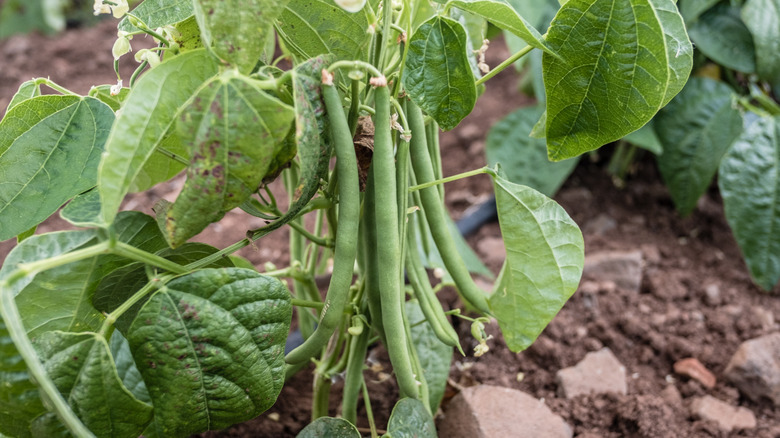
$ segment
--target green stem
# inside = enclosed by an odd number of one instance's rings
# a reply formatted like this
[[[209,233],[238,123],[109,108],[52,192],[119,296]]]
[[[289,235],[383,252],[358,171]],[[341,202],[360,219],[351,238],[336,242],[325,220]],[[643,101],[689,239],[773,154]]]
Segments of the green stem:
[[[163,278],[157,278],[153,279],[138,291],[129,299],[125,301],[116,309],[106,316],[106,318],[101,326],[100,333],[105,335],[118,319],[122,315],[151,292],[157,289],[172,277],[166,276]]]
[[[26,263],[22,263],[18,265],[16,270],[7,277],[6,281],[9,285],[19,279],[29,275],[33,275],[43,271],[52,269],[70,263],[110,252],[111,252],[109,242],[102,242],[90,247],[66,253],[52,258]]]
[[[300,307],[315,308],[320,310],[324,307],[324,303],[305,300],[293,298],[291,301],[292,305],[295,306]]]
[[[372,438],[379,438],[371,406],[370,399],[366,383],[364,378],[362,384],[362,388],[364,403],[366,410],[366,415],[368,420]]]
[[[185,266],[184,269],[188,271],[194,271],[209,265],[224,257],[229,255],[251,244],[253,240],[260,237],[266,233],[261,234],[261,231],[265,228],[261,228],[253,233],[251,238],[248,237],[229,246],[211,255]]]
[[[116,246],[111,250],[114,254],[157,267],[178,274],[184,274],[191,271],[190,269],[159,256],[150,253],[123,242],[116,242]]]
[[[448,177],[409,187],[409,192],[423,189],[437,185],[446,183],[469,177],[482,174],[491,174],[491,170],[486,167],[481,168]]]
[[[50,88],[56,91],[65,95],[78,95],[78,94],[59,85],[47,78],[39,78],[35,80],[36,85],[45,85]]]
[[[140,65],[133,73],[131,76],[129,83],[129,87],[132,88],[141,72],[148,66],[148,61],[144,60]]]
[[[323,238],[316,236],[310,232],[301,224],[295,221],[287,223],[301,235],[313,243],[323,247],[331,248],[335,247],[333,241],[330,239]]]
[[[334,72],[338,69],[342,68],[356,70],[366,70],[372,75],[376,77],[381,77],[382,73],[374,66],[366,62],[362,61],[345,61],[341,60],[343,61],[338,61],[332,64],[328,67],[328,72]]]
[[[136,16],[131,13],[127,13],[128,19],[132,25],[144,32],[154,37],[160,43],[169,46],[168,41],[161,35],[152,29],[142,20]]]
[[[493,69],[487,73],[481,78],[476,81],[476,85],[478,86],[484,83],[502,71],[509,66],[513,64],[518,60],[530,52],[534,48],[531,46],[526,46],[511,56]]]

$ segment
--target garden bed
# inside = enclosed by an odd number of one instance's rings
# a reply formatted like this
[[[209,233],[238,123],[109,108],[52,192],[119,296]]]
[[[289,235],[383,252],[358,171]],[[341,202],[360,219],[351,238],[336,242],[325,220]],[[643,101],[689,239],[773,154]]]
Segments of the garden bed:
[[[601,278],[584,278],[579,290],[531,348],[517,355],[506,349],[495,324],[488,327],[491,351],[478,359],[471,356],[469,325],[455,323],[469,357],[454,358],[449,391],[444,404],[462,387],[486,383],[518,389],[542,399],[574,429],[574,436],[622,437],[780,436],[780,414],[768,403],[755,403],[744,397],[722,377],[727,363],[741,342],[779,330],[774,318],[780,315],[778,296],[764,293],[753,285],[725,218],[716,186],[711,187],[690,217],[679,218],[649,154],[641,161],[622,189],[617,187],[605,171],[611,145],[584,159],[555,198],[581,227],[585,236],[586,256],[606,252],[640,251],[643,265],[639,289],[633,292]],[[50,75],[52,80],[77,92],[87,92],[88,86],[114,82],[110,50],[115,36],[115,23],[109,20],[92,29],[72,30],[56,37],[19,36],[0,42],[0,109],[6,106],[19,83],[32,77]],[[508,70],[489,83],[474,112],[442,140],[445,175],[483,165],[486,128],[517,107],[530,102],[516,91],[517,76]],[[310,421],[311,377],[304,370],[284,387],[276,405],[256,420],[205,436],[293,436]],[[608,347],[627,370],[628,394],[584,395],[569,399],[560,396],[555,372],[578,363],[589,352]],[[757,419],[757,428],[728,434],[711,422],[691,418],[688,406],[693,397],[707,395],[751,410]],[[390,365],[381,347],[372,352],[378,368],[365,372],[377,421],[382,428],[398,395],[392,379],[382,380]],[[492,184],[487,176],[454,182],[446,187],[448,206],[456,218],[491,195]],[[245,230],[259,225],[260,220],[234,212],[196,238],[222,248],[242,238]],[[279,230],[240,252],[260,268],[267,262],[285,264],[287,255],[281,251],[288,239],[285,230]],[[503,257],[498,225],[492,222],[467,239],[493,272],[499,271]],[[674,372],[673,363],[685,358],[696,358],[718,378],[713,390]],[[172,198],[180,186],[180,179],[128,200],[129,207],[151,213],[151,207],[159,196]],[[42,232],[64,228],[64,222],[53,219],[40,226]],[[451,290],[443,292],[444,307],[454,307],[458,296]],[[498,44],[493,44],[488,61],[506,58]],[[122,59],[125,76],[134,68],[131,56]],[[13,243],[0,243],[0,259],[4,258]],[[139,37],[132,43],[137,50],[145,43]],[[336,415],[337,399],[334,393],[331,414]]]

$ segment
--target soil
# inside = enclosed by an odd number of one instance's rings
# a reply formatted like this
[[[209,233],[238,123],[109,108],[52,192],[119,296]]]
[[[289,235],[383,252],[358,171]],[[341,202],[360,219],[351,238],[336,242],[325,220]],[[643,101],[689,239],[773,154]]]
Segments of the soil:
[[[767,294],[753,285],[726,221],[716,184],[704,195],[691,217],[679,218],[649,154],[638,161],[624,188],[619,188],[604,170],[613,146],[607,146],[582,161],[555,198],[584,230],[586,254],[608,250],[642,250],[645,267],[640,292],[628,292],[598,278],[584,279],[578,291],[530,349],[518,354],[508,351],[495,324],[489,325],[491,352],[481,357],[455,357],[446,402],[462,387],[483,383],[519,389],[543,400],[572,426],[576,437],[780,437],[780,414],[768,403],[752,403],[721,377],[728,361],[741,342],[779,329],[773,318],[780,315],[779,287]],[[115,24],[108,20],[91,29],[74,29],[56,37],[16,36],[0,42],[0,108],[4,109],[21,81],[48,75],[52,80],[79,93],[86,93],[91,85],[115,83],[110,50],[115,38]],[[453,174],[483,165],[486,128],[516,108],[531,102],[517,91],[517,75],[508,70],[490,81],[474,112],[460,126],[442,137],[444,174]],[[303,370],[285,386],[275,406],[256,419],[224,431],[206,433],[205,437],[293,437],[309,422],[312,378]],[[581,360],[585,354],[608,346],[628,371],[628,395],[590,395],[568,400],[557,395],[556,372]],[[707,394],[755,413],[759,425],[753,430],[726,434],[713,423],[692,419],[687,407],[692,397]],[[455,219],[491,195],[491,182],[486,176],[447,184],[447,202]],[[242,238],[246,229],[262,225],[261,221],[235,211],[196,238],[222,248]],[[287,233],[281,229],[240,252],[261,269],[265,263],[287,264]],[[384,379],[381,372],[367,371],[372,407],[380,429],[385,425],[398,391],[391,379]],[[467,240],[494,272],[499,270],[503,255],[489,244],[501,235],[497,223],[490,223]],[[673,363],[688,356],[696,358],[719,378],[713,390],[673,372]],[[151,213],[151,207],[160,196],[172,200],[181,186],[181,177],[147,192],[129,197],[124,207]],[[488,53],[491,66],[504,58],[507,50],[497,42]],[[455,322],[467,352],[473,349],[468,325]],[[68,228],[61,219],[54,217],[40,226],[39,232]],[[372,351],[373,360],[388,373],[389,365],[381,347]],[[123,77],[128,79],[135,64],[129,55],[121,61]],[[451,290],[441,293],[446,306],[458,306],[457,295]],[[334,383],[330,415],[337,415],[339,382]],[[0,243],[0,261],[13,246],[13,241]],[[135,49],[151,43],[138,37],[132,42]],[[716,286],[720,296],[705,293]],[[616,226],[602,226],[611,219]]]

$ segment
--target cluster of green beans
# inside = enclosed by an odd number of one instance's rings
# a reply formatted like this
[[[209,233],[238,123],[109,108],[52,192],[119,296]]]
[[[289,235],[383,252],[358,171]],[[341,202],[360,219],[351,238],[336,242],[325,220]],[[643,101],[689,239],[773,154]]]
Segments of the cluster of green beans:
[[[391,123],[392,96],[383,76],[375,80],[362,92],[356,91],[360,84],[353,79],[349,115],[345,114],[338,88],[331,73],[323,71],[322,93],[331,127],[331,135],[336,157],[336,167],[331,178],[328,193],[338,199],[336,211],[333,207],[327,214],[330,233],[335,234],[333,273],[316,328],[307,330],[307,340],[285,357],[288,364],[302,364],[318,355],[315,388],[330,388],[330,378],[338,374],[344,375],[343,417],[354,423],[357,415],[358,398],[364,385],[363,370],[368,348],[378,338],[386,347],[402,396],[417,398],[428,404],[428,388],[420,361],[410,336],[410,325],[405,313],[406,289],[404,283],[404,272],[432,331],[440,341],[463,352],[458,337],[432,287],[418,250],[418,233],[426,251],[429,233],[465,302],[486,314],[490,313],[486,294],[475,285],[456,248],[448,227],[441,189],[434,186],[409,193],[408,185],[435,182],[436,176],[431,156],[438,156],[437,143],[426,138],[438,133],[426,126],[422,112],[412,101],[401,101],[395,105],[404,126],[404,135],[394,132]],[[362,107],[354,101],[361,96],[368,101],[373,97],[374,149],[365,189],[361,197],[357,162],[353,135],[357,109]],[[415,216],[420,220],[419,227],[409,226],[407,207],[410,203],[422,208]],[[327,413],[327,394],[318,394],[314,417]],[[357,283],[352,287],[356,259],[359,273]],[[295,239],[298,258],[303,251],[302,243]],[[356,325],[347,330],[350,316]],[[304,288],[297,283],[296,292]]]

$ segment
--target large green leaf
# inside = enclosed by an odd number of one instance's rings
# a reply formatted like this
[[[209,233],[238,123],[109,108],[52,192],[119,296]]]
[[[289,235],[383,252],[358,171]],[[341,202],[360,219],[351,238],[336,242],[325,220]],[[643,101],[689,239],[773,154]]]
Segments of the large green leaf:
[[[388,436],[395,438],[436,438],[437,436],[435,425],[433,418],[421,401],[410,398],[405,398],[398,401],[393,409],[391,416],[388,423]]]
[[[178,136],[188,145],[192,158],[187,174],[187,180],[175,203],[156,212],[161,226],[172,248],[180,245],[247,199],[257,190],[271,163],[278,143],[282,142],[290,128],[294,115],[293,109],[258,88],[253,80],[229,72],[209,82],[201,89],[178,124]]]
[[[691,79],[681,94],[659,113],[655,120],[655,128],[664,150],[663,155],[657,157],[659,169],[679,212],[684,216],[693,211],[700,196],[705,192],[717,170],[722,156],[742,131],[742,117],[739,111],[732,107],[733,91],[727,84],[706,78],[697,77]]]
[[[181,22],[193,14],[193,0],[145,0],[130,12],[143,21],[148,26],[152,29]],[[119,24],[118,29],[129,32],[139,30],[130,23],[126,16]]]
[[[554,55],[554,53],[548,46],[544,39],[535,28],[518,13],[507,0],[451,0],[447,3],[464,10],[480,16],[502,29],[507,30],[523,40],[529,45]]]
[[[71,200],[64,208],[60,210],[60,216],[73,225],[84,227],[98,227],[103,226],[101,212],[100,197],[98,189],[94,188],[86,192],[78,195]]]
[[[576,156],[618,139],[638,129],[646,123],[683,88],[692,67],[692,46],[688,39],[682,19],[673,0],[570,0],[562,6],[550,27],[547,40],[560,59],[545,53],[543,57],[544,82],[547,95],[546,130],[549,157],[556,161]]]
[[[320,417],[308,425],[296,435],[296,438],[360,438],[361,434],[350,422],[342,418]]]
[[[29,229],[46,219],[69,199],[95,185],[98,163],[114,117],[113,111],[99,100],[88,97],[50,95],[36,97],[22,101],[11,109],[0,123],[0,173],[2,177],[0,188],[0,240],[6,240]]]
[[[47,411],[40,400],[38,388],[32,383],[26,366],[11,339],[2,318],[0,318],[0,389],[0,433],[19,438],[32,437],[30,430],[31,425],[34,419]]]
[[[96,333],[69,333],[57,331],[46,333],[36,340],[35,345],[47,372],[74,412],[97,437],[132,437],[140,435],[152,417],[152,407],[140,401],[125,387],[117,374],[117,370],[106,340]]]
[[[162,436],[182,436],[211,429],[219,429],[254,417],[271,406],[280,392],[284,379],[283,352],[292,312],[289,293],[280,281],[246,269],[229,268],[203,270],[175,279],[156,292],[137,315],[127,335],[130,346],[153,402],[158,434]]]
[[[764,289],[771,290],[780,280],[780,117],[771,118],[765,117],[754,122],[732,146],[721,162],[718,181],[724,204],[726,217],[739,245],[754,281]]]
[[[641,128],[625,136],[623,140],[649,151],[656,155],[661,155],[663,152],[663,147],[654,127],[655,123],[653,119]]]
[[[750,31],[752,35],[755,48],[756,71],[761,78],[771,82],[774,87],[780,88],[780,0],[747,0],[741,11],[742,20]]]
[[[320,55],[333,54],[337,59],[360,60],[367,60],[370,39],[371,35],[367,32],[369,21],[367,7],[356,13],[350,13],[335,5],[332,1],[322,0],[290,0],[278,20],[276,27],[280,38],[287,47],[302,59],[309,59]]]
[[[756,56],[754,46],[753,37],[740,16],[740,7],[722,2],[701,15],[697,21],[690,26],[688,31],[691,39],[695,44],[697,49],[710,58],[723,66],[746,73],[752,73],[756,71]],[[766,10],[761,13],[772,13]]]
[[[120,204],[146,162],[170,131],[183,108],[199,87],[217,72],[217,66],[213,59],[204,49],[187,52],[168,60],[146,73],[135,85],[129,95],[120,115],[116,120],[105,148],[105,153],[100,163],[98,174],[98,185],[101,197],[103,219],[105,223],[112,223]]]
[[[166,181],[172,178],[182,171],[186,166],[182,161],[189,162],[190,156],[190,152],[181,141],[177,135],[171,133],[163,139],[153,153],[144,164],[138,172],[129,188],[129,192],[141,192],[146,190],[161,182]],[[176,155],[180,160],[171,157],[170,154]]]
[[[426,320],[417,300],[405,301],[406,313],[411,329],[410,335],[422,368],[425,380],[428,386],[430,412],[436,412],[443,398],[446,387],[453,355],[453,347],[444,344],[435,334],[432,327]]]
[[[422,24],[409,40],[409,47],[403,81],[407,92],[415,103],[436,121],[446,131],[458,125],[463,118],[471,112],[475,104],[477,96],[474,76],[469,65],[468,38],[461,24],[448,18],[437,16]]]
[[[548,196],[553,196],[577,165],[578,157],[559,162],[552,162],[548,159],[545,139],[532,139],[529,135],[535,123],[543,112],[542,108],[535,106],[518,109],[494,125],[488,133],[486,145],[486,153],[488,165],[493,166],[499,163],[507,175],[507,179],[533,188]]]
[[[200,29],[203,43],[224,63],[238,68],[242,73],[249,74],[258,62],[263,51],[266,38],[273,30],[274,21],[280,15],[288,0],[194,0],[194,12]]]
[[[584,261],[584,244],[582,234],[577,226],[560,205],[538,192],[528,187],[514,184],[499,177],[494,177],[494,183],[499,221],[507,252],[507,258],[498,283],[500,287],[491,296],[490,303],[504,335],[508,347],[513,351],[520,351],[530,346],[578,287]]]
[[[23,101],[36,97],[41,95],[41,91],[36,79],[31,79],[33,80],[26,81],[21,84],[9,103],[6,109],[6,113],[12,108]]]

